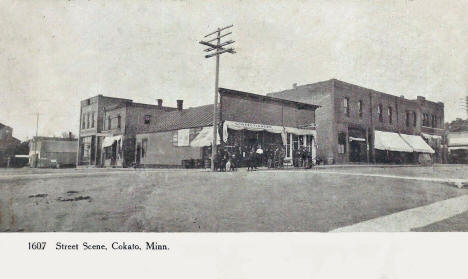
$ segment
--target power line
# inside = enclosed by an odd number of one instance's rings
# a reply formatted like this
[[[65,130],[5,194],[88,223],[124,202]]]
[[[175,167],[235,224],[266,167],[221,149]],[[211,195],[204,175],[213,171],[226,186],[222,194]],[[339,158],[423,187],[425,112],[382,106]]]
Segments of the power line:
[[[224,53],[229,53],[233,54],[236,53],[232,47],[228,48],[223,48],[226,46],[234,43],[236,41],[230,40],[221,43],[221,39],[227,36],[232,34],[232,32],[228,32],[223,34],[221,32],[230,28],[234,26],[231,23],[231,25],[220,28],[204,36],[207,40],[202,40],[198,42],[203,45],[207,46],[209,47],[203,51],[208,52],[212,52],[204,56],[207,58],[216,57],[216,67],[215,86],[213,120],[213,138],[212,145],[211,166],[211,170],[215,172],[215,166],[214,164],[217,151],[217,118],[218,96],[219,73],[220,55]],[[213,35],[217,36],[213,38],[208,38]]]

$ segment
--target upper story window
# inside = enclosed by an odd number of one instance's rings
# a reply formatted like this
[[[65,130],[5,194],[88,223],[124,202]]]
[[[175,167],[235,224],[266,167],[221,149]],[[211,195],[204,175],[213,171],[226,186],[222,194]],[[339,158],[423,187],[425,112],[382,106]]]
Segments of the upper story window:
[[[429,115],[427,113],[423,113],[423,121],[422,125],[428,127],[429,125]]]
[[[409,127],[410,125],[410,112],[408,111],[406,111],[405,121],[406,127]]]
[[[417,125],[417,115],[415,111],[413,111],[413,126],[416,127]]]
[[[84,129],[85,129],[86,121],[85,116],[83,113],[82,119],[82,123],[81,128]]]
[[[431,124],[434,129],[436,126],[436,117],[433,115],[431,115]]]
[[[117,128],[120,129],[121,127],[121,117],[122,116],[118,115],[117,120],[118,120],[117,124]]]
[[[388,109],[388,115],[389,123],[392,124],[393,120],[393,111],[392,107],[389,106]]]
[[[144,124],[150,124],[151,119],[151,115],[145,115],[144,120]]]
[[[383,122],[383,108],[382,104],[379,104],[377,108],[377,111],[380,123],[381,122]]]
[[[95,124],[95,114],[93,111],[91,121],[91,127],[94,128]]]
[[[349,98],[346,97],[343,99],[344,111],[347,117],[348,115],[349,117]]]
[[[90,115],[91,114],[87,113],[87,121],[86,128],[90,128]]]
[[[108,125],[108,130],[111,130],[111,118],[112,117],[108,116],[108,121],[107,125],[108,123],[107,127]]]
[[[362,100],[359,100],[358,105],[359,117],[362,118],[363,114],[363,104]]]
[[[91,99],[87,99],[86,102],[87,105],[89,106],[91,103]]]

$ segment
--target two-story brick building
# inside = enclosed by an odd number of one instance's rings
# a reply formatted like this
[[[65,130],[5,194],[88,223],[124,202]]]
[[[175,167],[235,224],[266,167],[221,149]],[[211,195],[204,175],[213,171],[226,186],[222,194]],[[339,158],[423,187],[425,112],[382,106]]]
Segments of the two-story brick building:
[[[162,100],[158,98],[158,105],[135,103],[129,99],[116,98],[99,95],[85,100],[81,101],[80,112],[80,125],[78,141],[77,165],[100,166],[124,166],[132,163],[134,156],[134,143],[136,131],[145,129],[149,122],[153,121],[156,116],[165,111],[175,110],[175,108],[162,106]]]
[[[416,153],[435,153],[434,157],[436,161],[442,161],[441,138],[444,132],[444,103],[429,101],[422,97],[412,100],[340,81],[335,79],[299,86],[295,85],[290,89],[279,92],[269,93],[270,96],[308,103],[322,106],[317,112],[316,118],[318,138],[318,155],[330,163],[403,161],[408,163],[416,160]]]

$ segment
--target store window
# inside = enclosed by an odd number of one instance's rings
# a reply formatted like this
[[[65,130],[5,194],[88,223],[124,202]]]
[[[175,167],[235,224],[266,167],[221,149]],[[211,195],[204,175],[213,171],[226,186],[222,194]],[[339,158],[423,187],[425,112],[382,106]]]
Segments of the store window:
[[[342,133],[344,132],[338,134],[338,153],[341,154],[345,154],[346,152],[346,133]]]

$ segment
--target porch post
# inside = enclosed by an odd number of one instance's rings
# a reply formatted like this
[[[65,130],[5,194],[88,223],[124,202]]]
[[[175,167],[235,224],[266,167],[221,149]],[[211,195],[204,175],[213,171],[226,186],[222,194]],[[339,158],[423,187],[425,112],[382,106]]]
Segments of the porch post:
[[[366,128],[366,149],[367,163],[370,163],[370,151],[369,134],[369,128]]]

